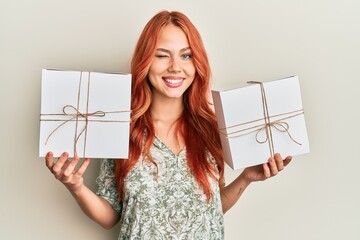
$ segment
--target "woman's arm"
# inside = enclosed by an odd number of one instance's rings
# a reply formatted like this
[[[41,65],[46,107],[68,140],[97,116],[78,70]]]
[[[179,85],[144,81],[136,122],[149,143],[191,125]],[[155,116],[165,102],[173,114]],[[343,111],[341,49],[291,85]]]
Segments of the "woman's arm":
[[[278,172],[283,170],[290,162],[293,157],[289,156],[284,159],[282,159],[281,155],[277,153],[269,159],[268,163],[265,163],[261,165],[246,168],[235,180],[228,185],[224,187],[221,193],[221,198],[223,210],[224,214],[237,202],[245,190],[252,182],[265,180],[271,177],[276,175]]]
[[[55,162],[53,159],[53,155],[50,151],[45,158],[47,167],[48,167],[55,177],[57,179],[65,185],[77,202],[84,213],[96,222],[106,229],[112,228],[119,220],[119,215],[105,199],[97,195],[93,192],[84,184],[83,175],[88,166],[90,162],[90,159],[85,159],[81,165],[76,171],[75,168],[80,159],[76,157],[71,161],[68,160],[68,153],[63,153]]]

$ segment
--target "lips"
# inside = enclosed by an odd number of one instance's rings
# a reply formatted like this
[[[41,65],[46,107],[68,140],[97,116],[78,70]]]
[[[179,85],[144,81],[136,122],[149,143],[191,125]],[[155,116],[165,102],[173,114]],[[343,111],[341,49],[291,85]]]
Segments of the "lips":
[[[181,86],[185,79],[186,78],[175,76],[169,76],[165,77],[162,77],[162,78],[167,86],[172,88],[176,88]]]

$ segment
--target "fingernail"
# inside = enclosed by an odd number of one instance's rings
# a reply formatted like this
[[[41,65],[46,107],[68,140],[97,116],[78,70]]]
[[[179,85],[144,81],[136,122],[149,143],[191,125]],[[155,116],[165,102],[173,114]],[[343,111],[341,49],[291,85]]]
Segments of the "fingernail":
[[[66,152],[65,152],[61,155],[64,157],[68,157],[68,153]]]

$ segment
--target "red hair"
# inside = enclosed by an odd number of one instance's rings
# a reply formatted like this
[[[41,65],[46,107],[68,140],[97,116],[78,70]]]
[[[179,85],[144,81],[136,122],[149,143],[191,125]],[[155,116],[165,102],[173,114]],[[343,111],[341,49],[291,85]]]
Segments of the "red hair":
[[[134,167],[141,154],[149,161],[156,165],[149,153],[155,137],[155,133],[150,112],[150,107],[152,96],[151,88],[147,76],[152,60],[155,54],[158,37],[162,28],[169,24],[172,24],[182,29],[186,35],[191,49],[194,63],[196,70],[195,78],[193,82],[183,95],[184,109],[182,115],[178,120],[177,131],[184,139],[187,151],[187,163],[198,184],[203,190],[209,200],[212,195],[211,187],[209,181],[209,176],[217,180],[221,188],[223,187],[224,177],[224,164],[218,128],[215,116],[208,99],[210,87],[210,77],[211,73],[207,55],[200,35],[196,28],[186,16],[179,12],[174,12],[162,11],[154,16],[147,24],[140,36],[134,52],[131,64],[132,82],[132,98],[131,102],[132,110],[130,133],[129,159],[115,161],[115,174],[118,184],[119,200],[123,199],[123,194],[124,180],[129,171]],[[217,169],[208,159],[207,150],[211,153],[217,164]]]

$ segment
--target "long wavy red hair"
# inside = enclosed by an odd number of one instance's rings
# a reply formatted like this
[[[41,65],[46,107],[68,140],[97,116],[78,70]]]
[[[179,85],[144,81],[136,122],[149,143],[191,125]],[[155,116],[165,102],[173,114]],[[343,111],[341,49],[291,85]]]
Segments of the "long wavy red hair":
[[[184,139],[187,151],[187,159],[188,165],[197,182],[207,196],[208,202],[212,195],[211,187],[209,181],[209,176],[217,180],[221,188],[223,187],[224,177],[224,163],[216,118],[209,102],[210,78],[211,74],[208,59],[200,34],[192,23],[184,14],[175,11],[171,12],[163,11],[154,16],[147,24],[140,36],[134,52],[131,64],[132,82],[132,98],[131,102],[132,110],[130,133],[129,159],[115,161],[115,174],[118,184],[119,200],[123,199],[123,194],[124,180],[129,171],[134,167],[141,154],[147,159],[156,165],[156,162],[150,157],[149,150],[153,143],[155,135],[154,127],[151,119],[150,108],[152,96],[151,87],[147,77],[149,69],[155,54],[157,42],[160,30],[165,26],[169,24],[173,24],[183,30],[187,37],[192,53],[194,63],[196,70],[195,78],[192,84],[183,95],[184,109],[182,115],[177,122],[177,131]],[[207,150],[209,151],[215,159],[217,164],[217,169],[208,160]]]

